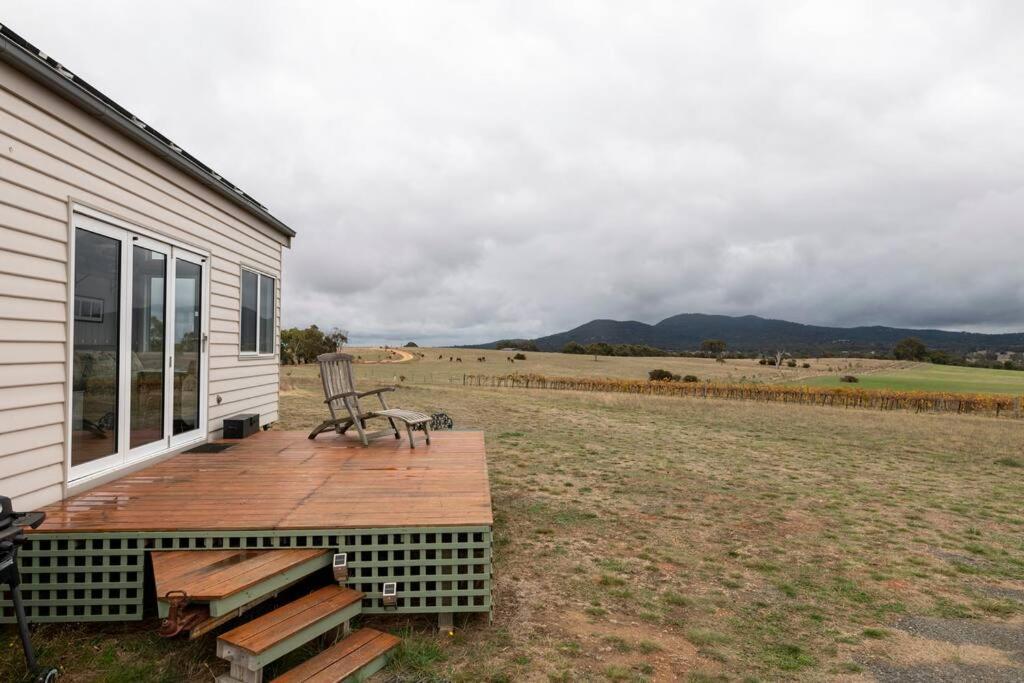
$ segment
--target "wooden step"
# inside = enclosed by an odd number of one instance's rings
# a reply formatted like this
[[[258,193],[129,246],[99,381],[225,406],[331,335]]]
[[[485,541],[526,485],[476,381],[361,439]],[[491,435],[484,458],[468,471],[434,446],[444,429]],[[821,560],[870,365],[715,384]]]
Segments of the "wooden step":
[[[346,624],[361,612],[363,593],[334,584],[313,592],[221,635],[217,640],[217,655],[232,663],[231,678],[223,679],[259,683],[264,666],[334,628]]]
[[[289,671],[274,679],[271,683],[338,683],[342,681],[361,681],[382,669],[393,650],[401,641],[395,636],[369,628],[365,628],[354,632],[343,640]]]
[[[331,562],[332,552],[326,549],[281,549],[277,550],[206,550],[152,551],[151,556],[160,616],[167,616],[168,604],[165,597],[169,591],[184,591],[192,602],[205,602],[209,604],[210,617],[215,618],[227,615],[282,589]]]

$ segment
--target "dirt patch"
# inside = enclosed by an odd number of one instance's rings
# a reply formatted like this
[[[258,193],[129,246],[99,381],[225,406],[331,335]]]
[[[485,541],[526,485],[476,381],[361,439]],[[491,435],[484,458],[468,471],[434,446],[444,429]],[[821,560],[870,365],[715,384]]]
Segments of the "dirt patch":
[[[585,645],[599,667],[618,666],[628,668],[645,664],[651,666],[654,672],[648,676],[651,681],[676,681],[688,672],[698,668],[707,671],[715,668],[712,663],[700,657],[696,647],[677,632],[638,621],[592,620],[582,613],[568,610],[562,616],[558,624],[568,638],[575,638]]]

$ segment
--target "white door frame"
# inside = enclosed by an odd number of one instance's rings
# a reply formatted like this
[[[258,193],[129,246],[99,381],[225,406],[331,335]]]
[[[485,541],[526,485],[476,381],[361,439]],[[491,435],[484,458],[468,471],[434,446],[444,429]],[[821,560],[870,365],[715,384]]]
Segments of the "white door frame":
[[[210,261],[208,252],[85,206],[72,203],[69,222],[68,268],[68,300],[65,435],[65,487],[75,485],[89,479],[102,476],[149,458],[164,454],[189,444],[205,441],[208,435],[208,412]],[[174,437],[171,424],[173,377],[169,372],[165,377],[164,398],[164,437],[156,442],[130,450],[130,432],[131,302],[132,246],[137,244],[167,254],[168,260],[165,288],[165,358],[173,369],[173,331],[174,317],[173,298],[175,257],[197,263],[201,268],[201,315],[202,337],[200,343],[199,428]],[[78,466],[72,466],[71,449],[74,355],[75,237],[79,228],[118,240],[121,244],[118,386],[118,452]]]
[[[69,263],[69,298],[72,302],[68,323],[69,332],[67,342],[70,361],[67,370],[67,416],[66,426],[68,450],[67,456],[69,481],[91,476],[123,465],[124,460],[125,442],[128,432],[126,425],[127,408],[123,399],[126,395],[128,380],[124,372],[124,357],[129,341],[127,288],[125,280],[128,273],[128,261],[130,237],[125,231],[82,215],[73,222],[70,238],[73,250],[76,246],[77,229],[80,229],[115,240],[120,244],[119,250],[118,347],[118,361],[116,369],[117,399],[116,413],[117,417],[116,451],[110,455],[76,466],[72,464],[70,453],[73,401],[74,353],[74,328],[75,322],[74,309],[75,288],[74,255]]]
[[[208,370],[209,328],[210,324],[208,307],[209,277],[209,258],[178,247],[173,247],[170,267],[175,269],[177,260],[187,261],[200,267],[201,278],[200,283],[200,301],[201,323],[199,370],[199,426],[195,429],[175,436],[169,428],[170,447],[177,446],[206,438],[208,427],[207,415],[208,409]],[[169,367],[174,368],[173,329],[170,337],[169,352],[170,356]],[[171,422],[172,405],[168,404],[168,421]],[[170,292],[170,301],[175,304],[175,291]],[[176,311],[172,308],[172,325]],[[170,387],[173,393],[173,376]]]
[[[134,287],[134,247],[140,247],[165,255],[164,302],[164,350],[162,362],[165,369],[163,391],[163,438],[131,449],[130,440],[131,436],[130,411],[126,409],[128,448],[125,453],[125,463],[131,463],[164,451],[167,449],[169,403],[171,399],[170,377],[166,370],[167,365],[166,361],[168,344],[167,337],[169,290],[173,278],[171,274],[172,260],[172,246],[153,239],[132,234],[129,241],[130,263],[126,280]],[[130,395],[132,361],[130,355],[125,366],[126,383],[125,398]],[[129,307],[129,324],[128,349],[130,353],[131,329],[134,322],[134,309],[130,307],[132,291],[126,291]],[[126,402],[130,406],[130,398]]]

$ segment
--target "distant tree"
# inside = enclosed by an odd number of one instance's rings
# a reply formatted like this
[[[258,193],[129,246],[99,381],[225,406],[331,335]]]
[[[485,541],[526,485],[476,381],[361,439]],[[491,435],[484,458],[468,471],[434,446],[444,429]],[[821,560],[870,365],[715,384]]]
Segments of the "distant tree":
[[[313,362],[319,354],[334,352],[338,349],[338,339],[331,334],[325,335],[315,324],[304,329],[292,328],[281,330],[280,354],[283,362],[294,364]]]
[[[706,339],[701,344],[701,351],[712,356],[717,356],[725,352],[727,346],[725,341],[718,339]]]
[[[404,346],[406,348],[418,348],[418,344],[412,341],[408,341]]]
[[[535,342],[524,339],[505,339],[495,342],[495,349],[511,349],[525,351],[539,352],[540,349],[537,346]]]
[[[917,338],[909,337],[901,340],[893,347],[893,356],[899,360],[922,361],[927,359],[928,355],[928,350],[924,343]]]
[[[348,332],[334,326],[325,336],[330,342],[334,344],[334,350],[340,350],[348,341]]]
[[[937,350],[928,352],[928,361],[934,364],[945,365],[951,364],[952,360],[948,354],[943,351]]]
[[[512,357],[516,360],[524,361],[527,359],[526,355],[520,352],[517,353]]]
[[[585,348],[587,354],[594,356],[595,360],[596,360],[598,356],[609,356],[613,355],[614,350],[612,346],[604,342],[598,342],[587,345]]]
[[[783,350],[777,350],[774,358],[775,362],[774,365],[780,367],[782,366],[782,362],[785,357],[789,356],[789,353]]]
[[[694,375],[688,374],[682,378],[682,381],[688,383],[695,383],[700,381],[698,377]]]
[[[586,350],[584,346],[574,341],[569,341],[562,349],[562,353],[569,354],[585,354]]]

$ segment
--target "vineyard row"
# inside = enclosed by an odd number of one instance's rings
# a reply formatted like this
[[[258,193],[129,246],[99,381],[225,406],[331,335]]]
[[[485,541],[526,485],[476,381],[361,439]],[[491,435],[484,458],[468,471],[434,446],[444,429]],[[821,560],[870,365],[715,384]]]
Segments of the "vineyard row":
[[[950,392],[904,391],[874,389],[819,387],[746,383],[711,383],[633,380],[608,378],[564,377],[517,373],[504,375],[463,375],[462,384],[469,386],[607,392],[647,395],[744,400],[853,408],[990,415],[1020,418],[1022,414],[1022,396],[991,394],[966,394]]]

